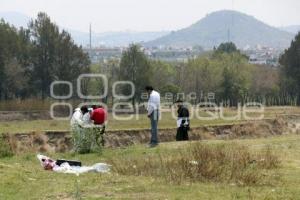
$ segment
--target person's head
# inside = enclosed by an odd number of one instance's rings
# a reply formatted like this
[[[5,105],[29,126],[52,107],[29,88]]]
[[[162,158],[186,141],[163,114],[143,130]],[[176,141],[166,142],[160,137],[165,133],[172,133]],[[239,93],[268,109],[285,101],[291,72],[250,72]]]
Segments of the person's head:
[[[179,109],[182,105],[183,107],[183,101],[181,99],[177,99],[179,100],[176,100],[175,104],[176,104],[178,108],[179,106]]]
[[[86,106],[82,106],[81,109],[82,114],[84,114],[88,112],[88,107]]]
[[[152,86],[146,86],[145,89],[148,94],[149,94],[154,90]]]

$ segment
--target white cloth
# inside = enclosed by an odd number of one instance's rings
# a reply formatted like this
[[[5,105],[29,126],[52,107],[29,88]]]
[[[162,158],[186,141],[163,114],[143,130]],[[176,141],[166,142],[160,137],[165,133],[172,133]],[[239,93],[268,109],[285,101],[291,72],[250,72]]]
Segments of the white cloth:
[[[177,119],[177,128],[179,128],[180,127],[182,122],[182,118],[178,118],[180,119]]]
[[[90,118],[90,113],[88,112],[84,114],[82,118],[82,121],[86,124],[91,124],[92,122],[92,120]]]
[[[75,111],[72,116],[70,124],[71,124],[71,127],[73,127],[77,125],[83,126],[82,125],[84,124],[82,118],[83,116],[81,111],[80,108],[76,108]]]
[[[189,122],[187,117],[179,117],[177,120],[177,128],[179,128],[182,124],[182,120],[186,120],[185,121],[184,125],[186,126],[189,125]]]
[[[110,169],[111,165],[104,163],[97,163],[91,166],[70,166],[68,162],[62,163],[60,166],[56,164],[56,161],[46,156],[39,154],[38,153],[37,157],[42,167],[47,170],[53,170],[54,172],[63,173],[69,173],[78,175],[82,173],[90,172],[107,173],[111,170]]]
[[[147,109],[148,113],[148,115],[153,114],[151,113],[155,110],[159,110],[160,108],[160,95],[157,91],[153,90],[152,91],[149,97]]]
[[[107,173],[111,170],[110,169],[111,166],[105,163],[97,163],[92,166],[70,166],[69,163],[65,162],[66,163],[62,163],[60,166],[56,165],[53,169],[53,171],[61,173],[67,173],[79,175],[79,174],[89,172]]]

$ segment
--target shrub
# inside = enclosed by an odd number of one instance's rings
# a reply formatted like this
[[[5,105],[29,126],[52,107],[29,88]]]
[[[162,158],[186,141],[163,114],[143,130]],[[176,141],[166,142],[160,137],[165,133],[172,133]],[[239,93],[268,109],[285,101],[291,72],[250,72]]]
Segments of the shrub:
[[[101,153],[102,149],[103,144],[104,145],[102,137],[103,133],[101,129],[96,127],[94,128],[82,128],[78,126],[76,126],[72,128],[73,141],[74,145],[74,151],[82,154],[94,152],[95,153]]]
[[[180,184],[184,181],[195,182],[206,182],[210,181],[217,182],[225,182],[234,183],[240,185],[245,185],[266,184],[265,170],[277,168],[279,164],[279,159],[272,153],[271,149],[263,150],[254,154],[251,153],[247,147],[235,144],[211,145],[199,143],[195,143],[185,150],[181,150],[178,152],[165,155],[149,155],[142,158],[123,158],[120,160],[111,160],[113,171],[123,175],[149,176],[154,177],[162,177],[168,182]]]
[[[9,157],[13,156],[13,152],[8,142],[5,138],[3,134],[2,136],[0,133],[0,158]]]

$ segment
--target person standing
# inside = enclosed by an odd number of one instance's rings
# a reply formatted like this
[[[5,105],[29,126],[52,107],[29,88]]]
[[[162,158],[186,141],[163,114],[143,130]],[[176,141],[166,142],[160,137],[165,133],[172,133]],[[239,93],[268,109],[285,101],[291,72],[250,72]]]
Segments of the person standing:
[[[146,86],[145,89],[147,92],[149,96],[147,110],[147,115],[150,120],[151,124],[151,138],[150,142],[149,147],[154,147],[158,145],[158,129],[157,131],[159,117],[160,101],[160,94],[156,91],[154,90],[152,86]]]
[[[177,111],[178,115],[177,122],[177,128],[176,141],[182,141],[189,140],[188,133],[190,127],[189,110],[188,109],[183,103],[183,101],[179,100],[176,101],[178,109]]]

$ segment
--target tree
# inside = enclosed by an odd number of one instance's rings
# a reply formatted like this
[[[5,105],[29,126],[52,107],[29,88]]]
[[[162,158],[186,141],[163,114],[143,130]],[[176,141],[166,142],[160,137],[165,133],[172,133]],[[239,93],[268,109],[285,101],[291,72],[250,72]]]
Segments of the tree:
[[[108,88],[109,86],[108,94],[107,98],[111,97],[111,101],[113,104],[114,98],[114,97],[112,93],[112,86],[114,82],[118,80],[120,71],[119,62],[119,60],[115,59],[110,59],[105,66],[106,70],[106,74],[108,79]]]
[[[76,80],[80,74],[89,73],[90,69],[89,67],[90,61],[87,54],[83,52],[82,48],[77,46],[72,39],[69,33],[63,30],[58,37],[55,45],[54,60],[53,76],[54,80],[62,80],[69,81],[76,85]],[[59,94],[63,95],[65,92],[65,88],[60,88]]]
[[[6,93],[6,98],[8,99],[12,99],[22,97],[24,96],[24,93],[28,86],[28,78],[25,74],[24,68],[15,60],[7,64],[6,67],[4,71],[5,75],[6,75],[5,86],[7,88]]]
[[[35,86],[36,92],[41,94],[42,98],[44,98],[49,95],[50,86],[53,80],[60,80],[75,81],[80,74],[89,72],[89,67],[90,61],[87,54],[83,52],[82,48],[75,45],[70,35],[65,31],[59,32],[59,29],[57,25],[51,22],[50,18],[44,13],[39,13],[37,19],[30,22],[29,29],[31,34],[33,46],[32,51],[32,57],[33,67],[31,73],[31,80]]]
[[[300,105],[300,32],[299,32],[291,43],[291,46],[286,50],[285,51],[283,55],[281,56],[279,61],[282,66],[282,70],[283,76],[285,76],[286,83],[291,83],[293,84],[289,84],[288,91],[293,94],[296,90],[297,100],[297,104]]]
[[[134,84],[135,88],[135,93],[133,98],[132,99],[132,103],[134,104],[136,99],[140,98],[142,93],[143,92],[146,85],[150,84],[150,79],[152,72],[150,63],[148,59],[144,53],[138,45],[134,44],[132,44],[127,50],[123,52],[120,65],[120,80],[126,81],[130,81]],[[132,92],[130,91],[129,87],[123,87],[122,91],[124,95],[127,95]]]
[[[151,67],[152,73],[150,78],[151,82],[151,85],[155,88],[160,91],[163,87],[164,89],[166,85],[171,85],[174,83],[174,79],[176,71],[175,72],[174,66],[173,66],[170,64],[165,62],[153,60],[152,62],[151,60]]]
[[[35,86],[36,92],[40,92],[43,99],[50,93],[50,83],[54,80],[55,50],[59,37],[59,31],[57,26],[51,22],[50,18],[44,13],[39,13],[37,19],[31,21],[29,27],[33,41],[33,45],[34,47],[32,51],[33,61],[33,68],[31,76],[31,80]]]
[[[197,100],[195,101],[199,102],[203,99],[204,95],[212,92],[215,93],[217,92],[217,88],[219,87],[221,79],[221,67],[217,63],[205,56],[202,56],[195,59],[190,60],[187,65],[187,68],[184,74],[185,74],[185,91],[188,91],[188,93],[192,92],[196,92],[197,96]]]
[[[231,42],[226,42],[228,43],[221,43],[218,47],[216,51],[219,53],[230,53],[237,52],[238,50],[235,44]]]
[[[224,54],[220,55],[221,63],[224,67],[223,72],[223,79],[220,86],[221,94],[221,99],[230,101],[230,106],[236,106],[239,102],[243,103],[246,99],[249,94],[249,91],[252,78],[252,72],[253,66],[248,64],[246,59],[242,55],[238,53],[231,54]]]
[[[12,88],[9,87],[10,78],[12,74],[10,73],[15,73],[9,68],[16,66],[18,63],[18,55],[20,55],[21,48],[20,48],[18,32],[17,29],[12,26],[11,26],[3,20],[0,20],[0,99],[7,99],[14,96]],[[23,77],[23,75],[20,76]]]

